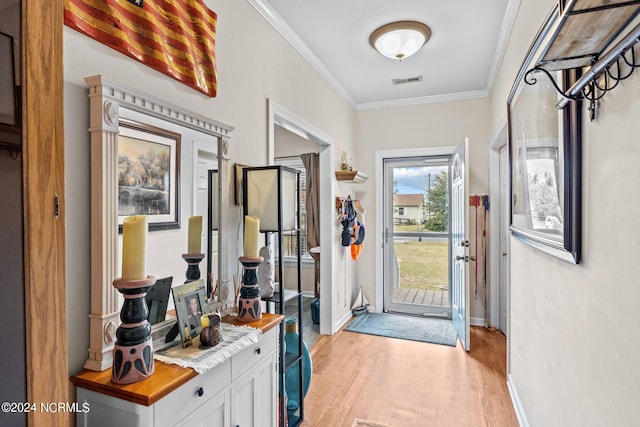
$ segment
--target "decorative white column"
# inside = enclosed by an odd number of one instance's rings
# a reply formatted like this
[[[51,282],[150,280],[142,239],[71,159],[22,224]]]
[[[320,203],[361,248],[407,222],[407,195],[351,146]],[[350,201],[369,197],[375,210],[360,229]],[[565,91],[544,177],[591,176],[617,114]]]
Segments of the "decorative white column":
[[[118,292],[112,285],[117,273],[118,216],[117,169],[117,145],[119,122],[119,104],[105,94],[99,78],[87,78],[85,83],[89,84],[91,160],[91,310],[89,315],[90,329],[89,355],[84,367],[91,370],[103,371],[112,366],[112,352],[116,340],[115,333],[120,321],[119,317],[120,297]]]
[[[155,97],[106,80],[99,76],[85,77],[85,82],[89,88],[91,161],[91,304],[89,317],[90,329],[89,355],[84,367],[91,370],[104,371],[112,366],[113,350],[116,339],[115,333],[120,321],[119,316],[123,298],[112,284],[117,277],[118,237],[118,181],[117,148],[121,108],[138,112],[216,137],[224,151],[228,151],[229,135],[233,128],[202,115],[187,110]],[[221,188],[228,188],[228,174],[221,174]],[[226,209],[222,209],[220,225],[227,224]],[[226,253],[224,237],[220,232],[221,246],[219,253]],[[226,275],[227,265],[223,264],[221,273]],[[222,162],[218,164],[221,170],[229,169],[226,164],[221,168]],[[223,193],[224,200],[228,201],[228,194]]]

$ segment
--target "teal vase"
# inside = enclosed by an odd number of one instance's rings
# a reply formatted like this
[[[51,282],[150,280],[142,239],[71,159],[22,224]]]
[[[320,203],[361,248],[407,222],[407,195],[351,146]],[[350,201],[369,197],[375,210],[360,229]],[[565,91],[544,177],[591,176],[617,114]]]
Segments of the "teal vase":
[[[290,367],[285,373],[285,389],[288,397],[287,410],[290,412],[296,411],[300,404],[299,399],[304,398],[308,391],[312,374],[312,363],[307,344],[302,340],[302,347],[303,381],[302,388],[299,382],[298,365],[299,362]],[[298,346],[300,338],[297,327],[297,319],[293,317],[285,319],[286,329],[285,339],[286,353],[296,356],[298,355]]]

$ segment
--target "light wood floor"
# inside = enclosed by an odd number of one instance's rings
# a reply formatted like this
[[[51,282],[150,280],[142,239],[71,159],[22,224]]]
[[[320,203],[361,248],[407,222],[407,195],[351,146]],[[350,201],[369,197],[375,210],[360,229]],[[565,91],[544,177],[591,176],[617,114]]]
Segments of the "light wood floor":
[[[305,416],[304,427],[351,427],[356,418],[392,427],[449,427],[476,427],[487,426],[504,427],[519,426],[511,402],[506,383],[506,339],[498,333],[479,327],[471,327],[471,350],[468,354],[460,346],[454,347],[387,338],[345,331],[341,331],[333,336],[322,336],[311,350],[313,365],[313,375],[310,388],[304,402]]]

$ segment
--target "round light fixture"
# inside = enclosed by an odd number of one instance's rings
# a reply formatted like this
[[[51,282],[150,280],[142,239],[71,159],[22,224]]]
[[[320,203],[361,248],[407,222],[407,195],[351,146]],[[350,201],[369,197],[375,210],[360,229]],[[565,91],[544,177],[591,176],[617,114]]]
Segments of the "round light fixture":
[[[388,58],[400,61],[409,57],[417,52],[429,39],[431,35],[431,31],[429,27],[421,22],[413,21],[398,21],[381,26],[373,31],[369,39],[370,44],[384,56]]]

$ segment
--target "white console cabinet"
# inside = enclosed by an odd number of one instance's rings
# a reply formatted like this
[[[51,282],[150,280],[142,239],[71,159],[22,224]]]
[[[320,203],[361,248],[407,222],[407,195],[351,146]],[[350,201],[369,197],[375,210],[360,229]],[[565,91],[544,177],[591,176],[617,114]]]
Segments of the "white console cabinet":
[[[276,426],[278,387],[277,377],[278,359],[278,326],[283,316],[263,314],[264,320],[258,321],[263,333],[259,342],[243,350],[204,374],[199,375],[192,370],[156,361],[154,374],[143,381],[127,385],[117,385],[110,382],[111,369],[101,372],[84,371],[70,379],[77,388],[77,402],[88,405],[88,412],[77,414],[77,425],[89,427],[114,426],[121,427],[182,426],[241,427]]]

